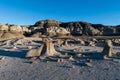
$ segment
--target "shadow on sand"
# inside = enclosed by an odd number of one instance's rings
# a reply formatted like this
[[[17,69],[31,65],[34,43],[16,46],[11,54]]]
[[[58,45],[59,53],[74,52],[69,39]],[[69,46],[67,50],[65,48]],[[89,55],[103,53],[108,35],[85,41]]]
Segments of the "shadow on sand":
[[[4,56],[13,57],[21,58],[25,58],[25,57],[27,50],[14,51],[10,51],[0,50],[0,56]]]

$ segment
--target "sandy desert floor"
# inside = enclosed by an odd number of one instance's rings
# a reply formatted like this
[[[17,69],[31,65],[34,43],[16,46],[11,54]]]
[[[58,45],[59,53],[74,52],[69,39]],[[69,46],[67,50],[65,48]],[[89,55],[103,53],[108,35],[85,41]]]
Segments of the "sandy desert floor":
[[[103,47],[95,47],[79,45],[71,45],[67,46],[55,47],[56,50],[60,52],[73,54],[74,53],[76,52],[72,51],[76,48],[82,48],[83,50],[83,54],[85,53],[89,54],[93,54],[91,58],[90,57],[89,55],[89,58],[82,58],[74,57],[73,55],[73,59],[68,59],[62,58],[63,61],[59,62],[56,61],[57,58],[56,57],[51,59],[47,58],[47,59],[42,60],[38,58],[34,58],[30,59],[25,58],[25,54],[26,54],[28,50],[27,46],[32,46],[32,48],[36,48],[36,47],[40,46],[40,43],[35,43],[40,41],[40,39],[35,39],[34,38],[35,42],[31,42],[24,44],[17,44],[15,48],[14,47],[13,45],[10,45],[15,42],[6,42],[9,44],[4,44],[0,46],[0,80],[120,80],[120,59],[118,58],[111,58],[104,60],[99,58],[93,55],[97,55],[93,53],[97,53],[99,54],[103,49]],[[116,46],[114,46],[114,53],[119,52],[120,52],[120,47]],[[90,59],[92,60],[89,66],[84,63],[88,59]],[[28,41],[33,39],[29,38],[31,39],[27,39]]]

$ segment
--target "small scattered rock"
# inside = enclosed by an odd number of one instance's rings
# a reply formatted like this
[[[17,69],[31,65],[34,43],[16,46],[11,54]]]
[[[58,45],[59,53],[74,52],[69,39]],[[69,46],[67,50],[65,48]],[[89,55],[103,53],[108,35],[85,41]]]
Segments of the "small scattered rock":
[[[65,53],[66,57],[68,54],[69,53]]]
[[[32,57],[31,60],[36,60],[38,58],[36,57]]]
[[[46,61],[46,63],[49,63],[49,61]]]
[[[34,60],[29,63],[33,64],[36,64],[38,62]]]
[[[73,60],[75,59],[71,56],[67,59],[69,60]]]
[[[75,48],[74,51],[77,52],[83,52],[84,51],[80,46],[79,48]]]
[[[80,57],[82,56],[82,54],[78,54],[75,56]]]
[[[85,49],[85,51],[90,51],[90,49]]]
[[[106,54],[105,56],[104,54],[103,59],[107,59],[105,60],[110,59]]]
[[[72,68],[75,69],[75,67],[76,66],[72,65]]]
[[[89,42],[89,46],[95,47],[93,46],[95,46],[95,43],[93,42]]]
[[[64,59],[58,59],[57,62],[64,62]]]
[[[15,46],[13,46],[13,49],[17,49],[17,47]]]
[[[41,56],[40,55],[39,59],[45,59],[45,57]]]
[[[1,57],[0,60],[5,60],[6,58],[5,57]]]
[[[32,49],[32,46],[29,46],[26,48],[31,49]]]
[[[85,64],[90,67],[92,67],[92,64],[90,62],[86,62]]]

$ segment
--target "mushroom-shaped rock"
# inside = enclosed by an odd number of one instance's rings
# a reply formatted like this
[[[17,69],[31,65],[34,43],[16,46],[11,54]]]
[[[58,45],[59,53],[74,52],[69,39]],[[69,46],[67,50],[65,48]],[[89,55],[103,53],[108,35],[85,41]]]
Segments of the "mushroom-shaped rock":
[[[42,49],[41,56],[52,56],[59,55],[59,53],[55,50],[54,45],[52,42],[52,39],[50,38],[46,39],[48,38],[44,38],[43,40],[44,44],[43,51]]]
[[[43,44],[37,49],[32,49],[29,51],[28,52],[26,55],[26,57],[31,57],[38,56],[43,57],[56,56],[60,54],[55,50],[54,45],[52,42],[52,39],[50,38],[43,38]]]
[[[104,48],[102,52],[103,55],[107,55],[107,56],[111,57],[113,52],[112,44],[111,40],[106,40],[105,43]]]

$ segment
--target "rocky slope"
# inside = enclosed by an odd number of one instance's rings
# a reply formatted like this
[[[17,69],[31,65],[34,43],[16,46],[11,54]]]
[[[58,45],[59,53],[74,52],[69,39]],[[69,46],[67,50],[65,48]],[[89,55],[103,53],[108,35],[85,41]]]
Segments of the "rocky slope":
[[[69,35],[67,34],[66,33],[66,32],[71,34],[71,35],[78,36],[84,35],[91,36],[109,36],[114,35],[114,36],[118,35],[116,36],[120,35],[120,25],[116,26],[107,26],[100,24],[94,24],[86,22],[76,21],[78,22],[60,22],[55,20],[49,19],[45,20],[43,20],[39,21],[32,25],[26,26],[15,25],[7,24],[0,24],[0,31],[16,31],[21,33],[25,35],[26,36],[28,36],[36,34],[37,32],[41,33],[42,36],[43,34],[49,36],[57,36],[54,34],[60,33],[58,34],[62,33],[62,35]],[[53,31],[54,35],[51,35],[49,31],[53,30],[51,31]],[[54,31],[58,30],[57,31],[57,32]]]

